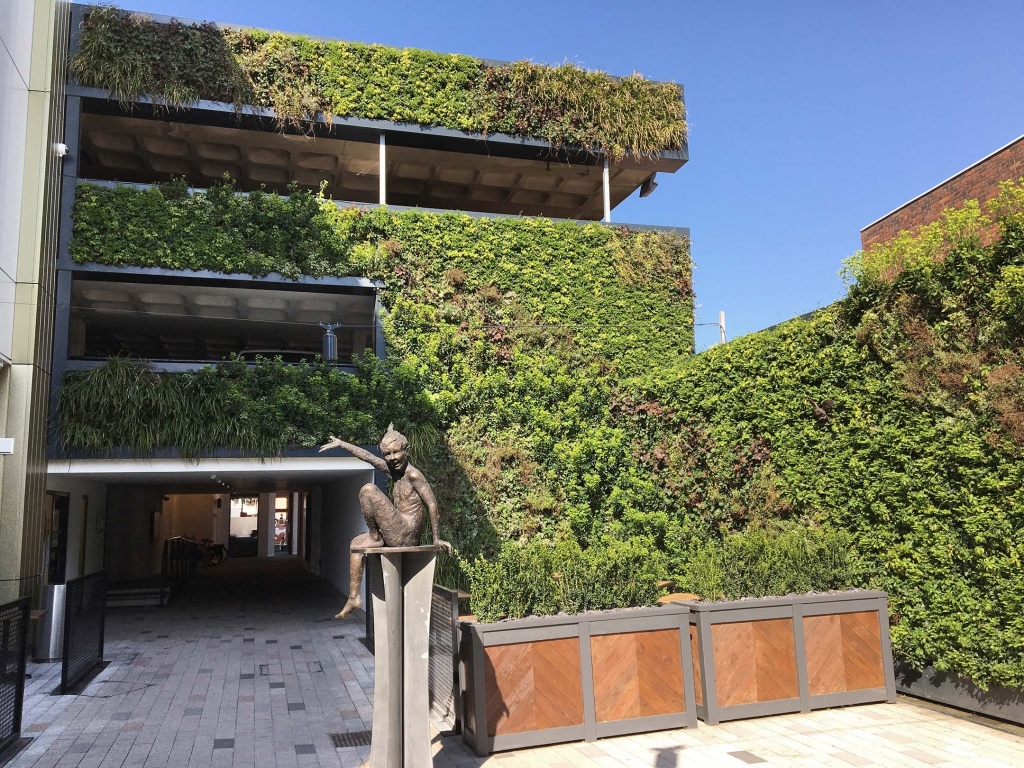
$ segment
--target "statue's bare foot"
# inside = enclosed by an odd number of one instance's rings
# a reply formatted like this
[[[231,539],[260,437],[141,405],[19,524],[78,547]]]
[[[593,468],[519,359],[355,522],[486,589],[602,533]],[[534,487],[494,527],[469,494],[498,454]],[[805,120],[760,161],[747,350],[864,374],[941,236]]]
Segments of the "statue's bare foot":
[[[349,599],[343,608],[335,617],[337,619],[345,619],[356,610],[362,607],[362,602],[358,595],[356,595]]]

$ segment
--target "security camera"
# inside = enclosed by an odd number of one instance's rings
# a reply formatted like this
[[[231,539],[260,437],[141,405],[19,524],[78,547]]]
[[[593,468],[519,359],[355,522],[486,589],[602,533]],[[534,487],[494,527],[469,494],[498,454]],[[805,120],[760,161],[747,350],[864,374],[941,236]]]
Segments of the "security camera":
[[[68,153],[69,149],[67,145],[63,143],[57,143],[54,145],[54,149],[57,156],[61,158],[65,157]]]

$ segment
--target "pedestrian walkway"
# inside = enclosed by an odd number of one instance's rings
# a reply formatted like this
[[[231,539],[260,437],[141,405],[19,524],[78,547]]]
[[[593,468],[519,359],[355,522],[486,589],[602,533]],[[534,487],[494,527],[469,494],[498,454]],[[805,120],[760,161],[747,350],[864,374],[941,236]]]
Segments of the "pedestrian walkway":
[[[306,576],[298,562],[284,559],[277,562],[231,561],[210,571],[201,588],[164,609],[120,609],[107,612],[106,657],[110,663],[78,696],[51,696],[59,682],[60,664],[30,665],[23,724],[31,743],[9,765],[13,768],[166,768],[331,766],[353,768],[368,758],[372,711],[373,657],[363,645],[363,619],[333,620],[343,597],[326,583]],[[454,735],[434,738],[435,768],[459,768],[482,765],[492,768],[621,768],[625,766],[740,768],[746,764],[811,768],[965,766],[992,768],[1024,768],[1024,731],[901,698],[896,705],[876,705],[776,717],[499,754],[485,759],[473,756]]]

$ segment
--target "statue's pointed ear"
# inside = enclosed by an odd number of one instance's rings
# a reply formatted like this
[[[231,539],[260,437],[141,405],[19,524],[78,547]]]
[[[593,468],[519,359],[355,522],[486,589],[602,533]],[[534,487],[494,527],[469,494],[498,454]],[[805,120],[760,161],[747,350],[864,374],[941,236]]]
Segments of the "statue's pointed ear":
[[[393,422],[391,422],[388,427],[387,432],[391,432],[394,431],[394,426]]]

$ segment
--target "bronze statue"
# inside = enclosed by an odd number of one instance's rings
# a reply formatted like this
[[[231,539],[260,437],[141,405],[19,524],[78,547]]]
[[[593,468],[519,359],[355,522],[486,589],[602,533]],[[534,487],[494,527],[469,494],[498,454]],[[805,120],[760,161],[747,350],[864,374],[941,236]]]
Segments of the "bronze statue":
[[[451,552],[452,548],[449,543],[440,539],[437,502],[430,487],[422,473],[408,461],[409,445],[407,438],[395,430],[392,423],[379,444],[383,459],[331,435],[329,442],[319,448],[320,452],[341,446],[355,457],[368,463],[392,479],[394,503],[373,483],[364,484],[359,492],[360,505],[369,531],[352,539],[352,546],[383,546],[394,547],[419,545],[424,523],[423,510],[425,504],[430,516],[433,540],[439,546]],[[360,595],[365,555],[361,553],[352,553],[350,557],[350,595],[345,605],[335,618],[343,619],[362,606]]]

